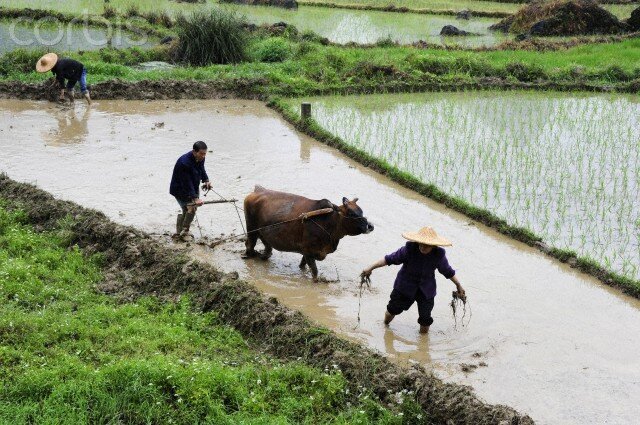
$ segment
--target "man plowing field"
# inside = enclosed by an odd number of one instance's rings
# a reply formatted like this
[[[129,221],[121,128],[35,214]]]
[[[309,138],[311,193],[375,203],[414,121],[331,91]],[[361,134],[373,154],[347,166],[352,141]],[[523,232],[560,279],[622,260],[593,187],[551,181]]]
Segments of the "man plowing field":
[[[211,189],[211,184],[204,167],[207,150],[207,145],[202,141],[198,141],[194,143],[192,150],[179,157],[174,167],[170,187],[170,194],[175,197],[183,212],[177,216],[176,228],[176,232],[173,236],[174,239],[186,240],[193,237],[189,231],[192,223],[195,217],[197,207],[203,205],[203,201],[199,197],[199,188],[201,181],[203,184],[203,189]]]

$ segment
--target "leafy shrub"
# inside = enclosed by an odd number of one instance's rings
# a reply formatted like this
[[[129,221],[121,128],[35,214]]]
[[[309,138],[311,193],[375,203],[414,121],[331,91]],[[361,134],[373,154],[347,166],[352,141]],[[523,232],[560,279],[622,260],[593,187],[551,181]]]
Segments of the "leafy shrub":
[[[526,64],[522,62],[509,62],[505,68],[508,74],[514,77],[518,80],[524,82],[532,82],[546,77],[544,70],[540,66],[533,64]]]
[[[126,17],[137,17],[141,16],[139,9],[135,4],[132,4],[127,10],[125,14]]]
[[[206,10],[197,10],[186,16],[181,14],[176,21],[176,30],[179,38],[174,51],[174,60],[186,62],[192,65],[200,66],[216,64],[236,63],[246,59],[247,33],[244,27],[244,19],[232,11],[216,8]]]
[[[413,68],[415,68],[423,72],[438,75],[444,75],[454,71],[455,62],[454,59],[445,57],[438,58],[432,57],[416,57],[412,56],[407,58]]]
[[[105,4],[104,7],[104,9],[102,15],[103,17],[108,19],[111,18],[115,17],[117,14],[117,10],[113,7],[109,5]]]
[[[171,18],[165,10],[159,11],[151,11],[144,14],[144,18],[150,23],[154,25],[161,25],[168,28],[172,27],[174,23]]]
[[[291,54],[291,47],[285,40],[279,37],[269,38],[262,41],[256,48],[256,59],[261,62],[284,62]]]
[[[392,39],[391,35],[387,35],[386,37],[378,39],[375,43],[376,47],[393,47],[399,45]]]
[[[314,53],[318,50],[318,46],[315,44],[311,42],[305,41],[303,41],[297,44],[296,54],[296,57],[302,57],[310,53]]]
[[[616,82],[620,81],[624,82],[625,81],[629,81],[633,79],[633,75],[630,73],[628,73],[618,65],[611,65],[604,70],[601,74],[603,78],[609,81]]]

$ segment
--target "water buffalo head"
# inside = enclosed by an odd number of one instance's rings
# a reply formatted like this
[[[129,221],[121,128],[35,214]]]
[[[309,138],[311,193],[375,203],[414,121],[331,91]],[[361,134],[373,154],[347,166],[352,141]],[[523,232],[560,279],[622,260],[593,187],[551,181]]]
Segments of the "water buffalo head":
[[[343,228],[346,234],[352,236],[369,233],[374,230],[374,226],[368,222],[367,218],[363,216],[363,210],[357,205],[358,197],[350,201],[344,196],[342,200],[342,205],[338,207],[338,209],[343,218],[342,223]]]

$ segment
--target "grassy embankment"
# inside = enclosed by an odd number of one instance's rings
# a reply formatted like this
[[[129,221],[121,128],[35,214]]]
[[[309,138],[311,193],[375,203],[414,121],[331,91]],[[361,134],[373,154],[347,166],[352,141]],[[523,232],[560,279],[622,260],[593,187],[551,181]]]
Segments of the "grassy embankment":
[[[251,349],[238,332],[220,323],[215,313],[197,313],[191,310],[188,300],[183,299],[175,304],[163,304],[152,298],[140,299],[133,303],[120,303],[114,298],[97,293],[93,287],[102,279],[100,256],[86,257],[80,249],[68,246],[64,223],[57,232],[37,233],[25,224],[25,215],[0,207],[0,295],[4,300],[0,309],[0,422],[7,423],[270,423],[398,423],[415,420],[420,411],[409,399],[401,411],[393,413],[371,399],[369,394],[350,394],[346,380],[339,371],[314,369],[299,362],[282,362]]]
[[[477,51],[426,49],[398,46],[380,46],[371,48],[327,46],[304,34],[279,37],[251,37],[247,47],[247,61],[235,65],[184,66],[162,71],[139,71],[130,66],[148,60],[171,60],[167,48],[90,51],[73,53],[71,57],[81,60],[88,67],[90,84],[115,79],[134,82],[144,80],[188,80],[211,81],[232,86],[237,80],[259,80],[263,83],[254,87],[257,94],[265,95],[300,96],[323,93],[360,93],[398,91],[411,91],[461,86],[498,87],[506,83],[524,83],[583,89],[608,87],[638,92],[638,83],[629,87],[629,82],[640,79],[640,37],[619,42],[582,45],[567,49],[543,52],[520,50]],[[42,82],[51,76],[36,73],[32,68],[42,51],[17,51],[0,57],[0,81]]]

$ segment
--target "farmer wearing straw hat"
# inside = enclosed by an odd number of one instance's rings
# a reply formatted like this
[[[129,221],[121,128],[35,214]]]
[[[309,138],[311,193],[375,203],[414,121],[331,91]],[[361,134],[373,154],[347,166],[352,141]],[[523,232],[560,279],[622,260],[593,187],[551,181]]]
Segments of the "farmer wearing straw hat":
[[[78,81],[80,82],[81,92],[89,105],[91,100],[86,81],[87,71],[83,64],[75,60],[67,58],[59,59],[55,53],[48,53],[39,59],[36,65],[36,71],[42,73],[50,71],[55,75],[58,85],[61,90],[60,96],[60,100],[64,102],[65,96],[65,80],[67,81],[66,86],[67,92],[72,102],[74,101],[73,89]]]
[[[413,303],[417,302],[419,314],[420,333],[427,333],[433,321],[431,314],[434,304],[434,298],[436,294],[435,269],[456,285],[458,294],[461,298],[465,298],[465,291],[456,276],[455,271],[448,263],[443,246],[452,246],[451,242],[440,236],[431,227],[424,227],[418,232],[408,232],[401,235],[410,241],[395,252],[386,256],[363,270],[361,275],[364,279],[369,277],[374,269],[388,265],[403,265],[397,275],[384,318],[385,325],[389,324],[395,316],[409,309]]]

